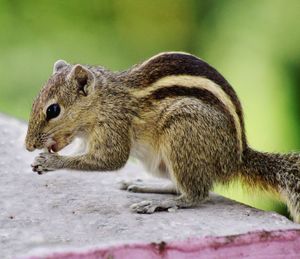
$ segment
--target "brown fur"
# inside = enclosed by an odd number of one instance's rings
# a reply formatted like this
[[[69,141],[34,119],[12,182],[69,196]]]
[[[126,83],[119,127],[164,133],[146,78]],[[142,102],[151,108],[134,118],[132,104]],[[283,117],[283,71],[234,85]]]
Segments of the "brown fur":
[[[122,80],[125,80],[127,85],[131,87],[146,87],[161,78],[170,75],[182,75],[186,74],[188,75],[199,76],[207,78],[219,85],[231,98],[236,107],[238,116],[239,116],[242,128],[244,133],[244,122],[242,107],[238,98],[234,90],[224,77],[214,68],[204,61],[192,55],[185,53],[175,53],[177,52],[170,53],[166,52],[159,55],[155,58],[146,63],[140,70],[138,65],[127,71],[129,75],[124,78],[122,73]],[[243,142],[244,148],[246,145],[246,138],[243,132]]]
[[[50,153],[44,153],[37,157],[33,164],[33,169],[39,173],[64,168],[106,171],[119,169],[123,167],[131,154],[141,160],[150,173],[171,179],[176,188],[168,187],[168,191],[174,193],[176,189],[181,195],[174,199],[158,202],[151,201],[133,205],[133,210],[140,213],[150,213],[175,207],[187,207],[194,206],[206,198],[214,183],[227,183],[234,179],[242,178],[248,185],[280,193],[286,201],[296,221],[300,221],[300,209],[299,205],[300,195],[299,155],[278,155],[257,152],[248,147],[245,136],[243,116],[240,102],[234,90],[221,74],[205,62],[192,55],[184,53],[162,53],[124,72],[114,73],[99,67],[76,65],[70,65],[61,60],[54,65],[54,73],[41,91],[33,106],[26,141],[27,149],[31,151],[37,148],[51,148],[54,142],[57,151],[61,150],[77,136],[83,136],[88,142],[88,153],[74,157],[66,157]],[[161,78],[188,75],[194,79],[195,85],[180,85],[172,83],[172,79],[163,81],[168,85],[156,84]],[[62,112],[57,118],[47,121],[45,111],[51,103],[58,103],[62,108]],[[141,186],[131,186],[130,190],[140,191],[167,192],[166,190]],[[205,88],[200,85],[204,82],[198,78],[205,78],[205,83],[214,82]],[[190,77],[181,77],[180,80],[185,80]],[[241,128],[241,135],[236,133]],[[234,108],[227,107],[233,104]]]

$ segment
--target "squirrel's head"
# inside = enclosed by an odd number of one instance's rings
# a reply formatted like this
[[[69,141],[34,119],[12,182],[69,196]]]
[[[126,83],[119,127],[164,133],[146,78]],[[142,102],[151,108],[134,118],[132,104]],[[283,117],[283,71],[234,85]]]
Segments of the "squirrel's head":
[[[78,133],[83,130],[85,113],[89,108],[91,104],[91,96],[94,90],[95,82],[95,76],[92,71],[88,68],[79,64],[75,65],[71,65],[62,60],[55,62],[52,75],[46,84],[42,89],[33,104],[26,138],[26,146],[27,150],[32,151],[38,149],[46,148],[50,151],[56,152],[60,150],[70,143]]]

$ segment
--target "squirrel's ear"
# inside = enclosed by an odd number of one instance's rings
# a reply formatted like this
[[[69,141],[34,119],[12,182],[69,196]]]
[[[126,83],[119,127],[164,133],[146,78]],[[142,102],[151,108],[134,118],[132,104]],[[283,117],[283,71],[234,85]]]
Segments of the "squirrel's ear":
[[[72,69],[69,75],[69,79],[75,81],[78,88],[78,91],[79,93],[84,95],[86,97],[93,88],[95,83],[95,77],[93,73],[87,68],[79,64],[76,64]]]
[[[66,61],[62,60],[58,60],[54,63],[53,68],[53,74],[57,72],[64,67],[68,66],[69,65]]]

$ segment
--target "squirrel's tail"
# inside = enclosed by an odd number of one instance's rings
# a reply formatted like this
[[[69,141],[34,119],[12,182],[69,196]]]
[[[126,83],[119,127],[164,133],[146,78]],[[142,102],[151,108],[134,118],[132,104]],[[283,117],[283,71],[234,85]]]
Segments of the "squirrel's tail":
[[[267,191],[272,190],[279,193],[280,197],[286,202],[289,210],[295,222],[300,223],[300,154],[277,154],[258,152],[248,147],[244,152],[243,157],[243,164],[241,172],[241,176],[244,182],[252,187],[259,187]]]

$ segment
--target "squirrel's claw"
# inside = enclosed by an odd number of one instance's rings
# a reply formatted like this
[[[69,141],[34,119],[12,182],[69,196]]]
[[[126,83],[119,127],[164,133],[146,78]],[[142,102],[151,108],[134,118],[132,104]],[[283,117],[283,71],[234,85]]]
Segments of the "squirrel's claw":
[[[50,171],[51,171],[51,170],[43,168],[39,165],[31,165],[33,173],[34,172],[36,172],[40,175],[44,174]]]

